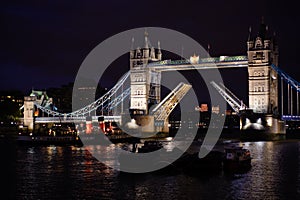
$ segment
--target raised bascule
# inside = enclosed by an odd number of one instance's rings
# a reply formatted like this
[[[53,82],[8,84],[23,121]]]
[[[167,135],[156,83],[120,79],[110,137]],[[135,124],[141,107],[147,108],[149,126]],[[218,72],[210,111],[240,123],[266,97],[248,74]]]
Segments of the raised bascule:
[[[274,37],[271,37],[268,31],[268,27],[262,22],[258,34],[253,38],[249,32],[249,37],[247,43],[247,55],[235,56],[224,56],[209,58],[201,58],[193,56],[188,60],[163,60],[163,57],[159,40],[157,49],[150,45],[148,33],[145,31],[145,45],[141,48],[131,49],[129,54],[130,66],[130,71],[125,74],[112,89],[94,102],[80,109],[70,113],[60,113],[41,103],[40,99],[34,95],[25,98],[24,105],[24,125],[29,127],[29,129],[33,129],[35,124],[41,123],[66,122],[84,122],[96,109],[102,116],[93,116],[89,118],[93,121],[101,120],[104,121],[116,121],[122,124],[126,123],[121,111],[119,115],[111,116],[107,113],[116,107],[121,105],[125,98],[129,97],[130,101],[130,106],[129,111],[131,119],[137,124],[142,132],[168,132],[168,118],[170,114],[176,106],[192,87],[189,83],[180,83],[165,97],[161,100],[161,82],[163,71],[196,70],[209,70],[213,68],[235,68],[248,67],[248,99],[249,105],[246,105],[238,98],[226,87],[218,84],[211,80],[211,84],[235,111],[239,114],[241,121],[241,129],[246,130],[252,128],[259,130],[266,133],[279,134],[286,134],[285,123],[288,120],[300,120],[299,113],[299,98],[298,96],[300,89],[299,83],[289,76],[278,67],[278,46]],[[286,104],[288,104],[287,115],[284,114],[284,81],[287,85],[288,91]],[[34,112],[37,110],[47,113],[49,117],[34,117]],[[296,91],[296,98],[297,108],[293,107],[293,90]],[[124,82],[129,79],[130,81],[130,88],[123,89]],[[281,79],[281,85],[278,84]],[[279,102],[280,93],[281,97]]]

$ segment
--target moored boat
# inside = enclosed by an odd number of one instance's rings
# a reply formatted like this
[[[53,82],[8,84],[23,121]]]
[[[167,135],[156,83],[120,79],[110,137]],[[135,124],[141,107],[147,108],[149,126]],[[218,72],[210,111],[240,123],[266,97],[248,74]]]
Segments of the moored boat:
[[[33,136],[27,135],[19,135],[16,140],[20,144],[40,145],[77,145],[81,146],[82,144],[78,137],[76,136],[54,136],[36,135],[31,135]]]
[[[251,167],[251,159],[252,159],[250,151],[248,149],[244,148],[241,146],[233,144],[231,144],[224,147],[224,149],[225,155],[224,153],[223,166],[224,170],[230,170],[247,169]]]

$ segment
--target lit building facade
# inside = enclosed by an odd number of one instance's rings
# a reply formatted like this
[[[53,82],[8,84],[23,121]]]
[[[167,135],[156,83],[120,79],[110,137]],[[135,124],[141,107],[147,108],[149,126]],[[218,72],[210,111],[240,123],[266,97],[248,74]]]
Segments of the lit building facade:
[[[148,35],[145,31],[145,45],[143,49],[139,47],[130,51],[130,69],[131,89],[130,110],[132,114],[137,115],[148,115],[150,106],[160,102],[160,90],[161,76],[161,72],[154,71],[147,67],[148,63],[156,61],[160,61],[162,59],[162,55],[159,42],[158,43],[158,47],[157,52],[152,45],[150,48],[150,44],[148,40]]]
[[[277,73],[271,68],[271,64],[278,66],[278,46],[273,38],[268,36],[268,27],[262,22],[258,35],[253,39],[249,37],[247,44],[248,50],[248,64],[249,102],[249,106],[255,113],[276,114],[278,113],[278,86]]]

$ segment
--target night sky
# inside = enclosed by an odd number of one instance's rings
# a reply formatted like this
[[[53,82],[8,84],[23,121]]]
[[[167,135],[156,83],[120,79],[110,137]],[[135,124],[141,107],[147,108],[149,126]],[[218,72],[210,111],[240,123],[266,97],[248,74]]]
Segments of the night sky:
[[[78,69],[85,58],[92,49],[104,40],[113,35],[129,29],[149,26],[170,28],[181,32],[191,37],[197,41],[204,47],[210,44],[210,56],[231,55],[246,55],[246,44],[250,25],[252,29],[252,34],[256,36],[262,15],[271,32],[275,32],[279,45],[279,66],[296,79],[300,81],[299,65],[298,61],[299,55],[300,16],[295,1],[281,1],[281,3],[260,0],[246,1],[237,0],[231,1],[201,1],[197,0],[171,1],[155,0],[145,1],[141,0],[137,1],[114,0],[110,1],[92,0],[28,0],[24,1],[2,1],[0,9],[1,34],[0,51],[0,64],[1,68],[0,81],[0,90],[18,89],[28,93],[32,89],[46,89],[50,87],[57,87],[74,81]],[[224,81],[230,88],[238,84],[247,89],[246,74],[246,68],[241,70],[224,72]],[[115,74],[113,78],[105,77],[103,82],[104,86],[109,87],[119,75]],[[231,89],[243,96],[245,90],[236,87]],[[130,67],[119,69],[120,73],[125,73]],[[238,77],[244,77],[244,82]],[[149,35],[151,41],[151,33]]]

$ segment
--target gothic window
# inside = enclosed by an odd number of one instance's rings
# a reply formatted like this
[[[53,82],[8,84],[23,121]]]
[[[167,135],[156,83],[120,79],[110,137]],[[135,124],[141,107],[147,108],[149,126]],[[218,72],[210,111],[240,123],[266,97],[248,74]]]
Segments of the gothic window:
[[[258,48],[262,47],[262,41],[260,37],[257,37],[255,43],[255,48]]]
[[[257,52],[253,55],[253,59],[256,60],[260,60],[264,58],[263,53],[264,52]]]
[[[139,49],[137,49],[136,56],[137,58],[141,58],[142,56],[141,50]]]
[[[257,72],[255,70],[254,75],[255,76],[257,76]]]
[[[135,60],[133,63],[133,67],[137,67],[137,62]]]
[[[261,87],[258,87],[258,92],[261,92]]]
[[[266,43],[265,41],[265,48],[269,48],[269,43]]]

